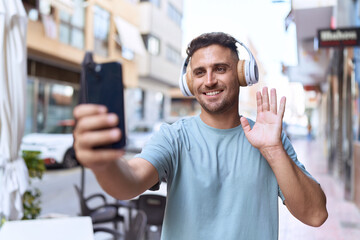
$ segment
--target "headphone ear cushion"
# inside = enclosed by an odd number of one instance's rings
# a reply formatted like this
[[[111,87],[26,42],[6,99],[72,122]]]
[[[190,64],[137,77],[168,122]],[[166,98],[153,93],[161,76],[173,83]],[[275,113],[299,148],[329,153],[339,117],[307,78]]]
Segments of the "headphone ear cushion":
[[[259,76],[258,69],[257,65],[255,61],[250,61],[250,83],[247,85],[252,85],[257,83],[259,80]]]
[[[186,73],[185,75],[186,81],[188,88],[190,91],[192,95],[194,95],[193,88],[193,81],[191,71],[190,63],[189,63],[186,69]]]
[[[237,66],[238,82],[239,80],[240,86],[246,86],[248,85],[246,80],[245,73],[245,68],[246,60],[239,60]]]

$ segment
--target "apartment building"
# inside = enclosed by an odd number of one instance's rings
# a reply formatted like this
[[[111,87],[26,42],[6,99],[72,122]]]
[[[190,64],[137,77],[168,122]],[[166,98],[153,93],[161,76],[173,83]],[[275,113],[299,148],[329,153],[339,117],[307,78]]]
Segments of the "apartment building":
[[[183,13],[183,0],[140,0],[139,7],[140,24],[139,28],[143,38],[147,51],[146,56],[137,59],[139,75],[139,88],[128,92],[132,96],[136,96],[139,102],[141,95],[143,103],[141,111],[137,110],[137,118],[149,122],[155,122],[161,119],[167,119],[171,114],[171,101],[173,96],[172,92],[174,88],[178,88],[178,82],[183,59],[181,55],[182,39],[182,32],[181,25]]]
[[[170,111],[171,96],[168,90],[177,87],[177,80],[181,65],[181,35],[182,1],[97,0],[22,0],[28,16],[27,48],[28,52],[28,73],[26,133],[42,131],[46,128],[55,125],[58,121],[72,117],[72,110],[78,102],[81,63],[87,50],[93,52],[95,62],[120,61],[123,67],[123,78],[125,89],[125,101],[127,114],[127,122],[132,123],[138,121],[156,121],[165,118]]]

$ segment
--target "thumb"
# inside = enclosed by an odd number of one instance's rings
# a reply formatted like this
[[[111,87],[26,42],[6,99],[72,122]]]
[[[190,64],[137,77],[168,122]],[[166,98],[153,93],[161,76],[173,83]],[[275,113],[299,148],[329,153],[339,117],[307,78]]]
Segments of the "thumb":
[[[249,123],[247,119],[248,118],[242,117],[240,119],[241,125],[244,131],[245,135],[247,135],[251,130],[250,124]]]

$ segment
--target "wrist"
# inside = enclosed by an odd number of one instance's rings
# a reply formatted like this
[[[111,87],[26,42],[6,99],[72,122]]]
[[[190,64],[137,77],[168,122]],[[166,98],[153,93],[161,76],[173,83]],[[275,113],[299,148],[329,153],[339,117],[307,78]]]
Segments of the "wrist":
[[[281,157],[288,154],[287,153],[283,147],[283,145],[281,144],[279,145],[269,146],[261,148],[259,148],[259,150],[262,155],[268,162],[271,166],[277,162],[278,160],[285,159]]]

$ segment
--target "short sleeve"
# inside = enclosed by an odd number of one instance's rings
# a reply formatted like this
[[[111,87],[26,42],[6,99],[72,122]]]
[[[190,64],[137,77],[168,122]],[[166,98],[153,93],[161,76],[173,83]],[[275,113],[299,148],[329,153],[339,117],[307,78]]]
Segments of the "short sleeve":
[[[177,150],[176,147],[176,138],[169,124],[163,124],[158,132],[155,133],[142,150],[141,153],[137,154],[135,157],[143,158],[152,164],[157,170],[159,175],[159,180],[163,181],[167,180],[172,171],[173,162],[175,158]]]

